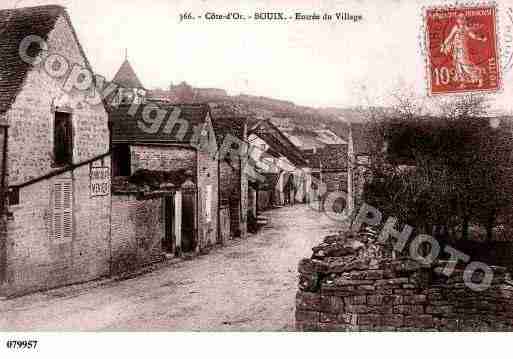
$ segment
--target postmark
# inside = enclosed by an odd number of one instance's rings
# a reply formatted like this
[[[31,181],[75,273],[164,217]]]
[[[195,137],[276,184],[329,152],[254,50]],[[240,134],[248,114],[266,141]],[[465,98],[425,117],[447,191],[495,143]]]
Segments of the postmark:
[[[474,92],[498,92],[501,88],[501,78],[500,53],[498,43],[497,18],[497,8],[495,4],[489,5],[449,6],[426,8],[424,16],[425,22],[424,27],[426,46],[428,91],[430,95],[451,94]]]

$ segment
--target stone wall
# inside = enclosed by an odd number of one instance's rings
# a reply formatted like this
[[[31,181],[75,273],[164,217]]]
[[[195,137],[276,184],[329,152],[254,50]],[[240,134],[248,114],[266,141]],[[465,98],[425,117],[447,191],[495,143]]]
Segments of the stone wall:
[[[513,284],[504,268],[493,266],[494,276],[491,285],[483,291],[476,291],[469,288],[463,279],[463,270],[457,268],[450,277],[446,277],[441,271],[449,263],[439,262],[426,266],[407,258],[379,260],[362,254],[366,249],[361,247],[361,243],[347,238],[339,240],[336,236],[326,237],[325,243],[315,248],[312,258],[302,260],[299,265],[299,290],[296,297],[296,329],[302,331],[477,331],[513,330]]]
[[[322,177],[323,182],[326,186],[326,190],[329,192],[339,191],[348,192],[348,178],[347,171],[336,171],[324,172],[323,170]]]
[[[240,211],[240,239],[247,239],[247,222],[248,200],[249,187],[248,174],[249,173],[248,168],[248,160],[242,156],[240,163],[241,172],[240,189],[241,196]]]
[[[124,195],[116,194],[112,196],[112,242],[111,246],[112,254],[112,274],[132,271],[143,266],[163,259],[162,245],[162,241],[165,235],[164,230],[164,223],[162,203],[164,199],[160,198],[138,200],[135,195],[130,194]]]
[[[218,242],[218,221],[219,217],[218,213],[219,207],[219,182],[218,173],[219,175],[218,162],[206,151],[198,151],[198,167],[197,172],[198,184],[198,220],[199,236],[198,240],[200,249],[205,249],[212,246]]]
[[[28,186],[19,190],[19,204],[9,206],[10,216],[8,220],[6,267],[6,279],[0,291],[2,295],[19,294],[92,280],[109,274],[110,254],[109,250],[110,234],[110,196],[90,197],[90,175],[89,164],[74,170]],[[72,239],[56,239],[52,234],[52,203],[54,183],[65,180],[71,182],[73,190],[72,224],[73,228]],[[106,158],[91,164],[95,166],[110,166],[110,160]]]
[[[9,152],[8,158],[9,176],[9,185],[15,185],[47,174],[54,167],[53,148],[54,104],[59,103],[72,111],[73,141],[73,163],[79,163],[109,151],[109,134],[107,113],[102,104],[92,106],[85,99],[89,92],[75,90],[69,91],[64,91],[64,84],[67,77],[55,78],[51,77],[41,65],[29,71],[20,92],[6,116],[10,125],[8,142]],[[57,53],[63,55],[68,61],[70,65],[77,64],[84,67],[85,62],[64,17],[61,16],[49,36],[48,41],[49,53]]]
[[[198,242],[200,250],[205,250],[217,243],[218,237],[218,208],[219,197],[218,188],[219,184],[218,173],[218,163],[207,151],[199,150],[189,147],[180,145],[172,146],[150,146],[136,145],[131,147],[131,167],[132,173],[140,169],[164,171],[171,171],[186,170],[191,171],[198,189],[197,196],[198,203],[197,207],[198,215]]]
[[[135,145],[131,147],[131,173],[134,173],[138,170],[142,169],[158,171],[168,171],[189,170],[194,177],[193,180],[196,181],[196,162],[197,164],[196,152],[193,148],[189,148],[180,146],[151,146]]]
[[[230,219],[230,232],[233,237],[236,237],[240,235],[240,227],[241,213],[240,214],[241,201],[240,166],[240,162],[234,161],[230,164],[226,161],[221,161],[219,165],[219,181],[220,199],[221,203],[229,203]]]
[[[90,166],[110,167],[110,157],[105,158],[23,187],[19,191],[19,203],[10,205],[7,232],[2,240],[5,244],[2,267],[5,276],[0,286],[0,295],[17,294],[95,279],[109,274],[110,208],[110,194],[103,197],[92,197],[90,190]],[[102,104],[89,104],[86,98],[91,92],[73,89],[68,91],[63,88],[68,75],[52,78],[41,64],[30,69],[15,100],[5,116],[9,124],[8,151],[8,186],[14,186],[45,177],[57,169],[54,157],[54,123],[56,111],[64,111],[70,114],[73,132],[73,164],[79,164],[109,152],[109,134],[107,113]],[[52,234],[52,196],[55,183],[64,180],[71,183],[73,200],[72,205],[71,236],[56,239]],[[48,53],[57,53],[67,59],[69,72],[74,65],[86,66],[86,61],[65,18],[61,16],[48,36]]]

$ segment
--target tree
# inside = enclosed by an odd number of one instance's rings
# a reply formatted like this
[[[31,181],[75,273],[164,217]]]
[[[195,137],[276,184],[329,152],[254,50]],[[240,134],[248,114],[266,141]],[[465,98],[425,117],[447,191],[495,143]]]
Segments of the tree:
[[[425,116],[427,101],[420,101],[409,95],[400,95],[396,93],[394,97],[397,101],[391,116],[383,116],[378,120],[374,119],[375,126],[380,129],[374,133],[384,136],[375,142],[386,143],[386,154],[376,156],[372,162],[372,181],[366,186],[365,199],[368,203],[376,206],[387,215],[398,217],[400,221],[413,225],[419,230],[429,233],[435,227],[454,237],[459,230],[459,238],[468,239],[471,222],[486,227],[487,239],[492,239],[493,229],[500,214],[512,206],[513,192],[511,188],[511,158],[513,141],[510,132],[491,126],[490,119],[482,117],[490,109],[486,97],[473,94],[449,99],[437,100],[436,115]]]

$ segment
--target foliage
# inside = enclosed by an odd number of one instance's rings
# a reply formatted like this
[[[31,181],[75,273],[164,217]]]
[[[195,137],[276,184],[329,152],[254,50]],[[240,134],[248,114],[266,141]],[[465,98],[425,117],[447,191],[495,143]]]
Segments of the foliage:
[[[393,118],[384,116],[375,122],[376,134],[381,134],[382,138],[375,141],[385,143],[386,153],[373,153],[372,180],[367,184],[364,192],[366,202],[379,208],[385,215],[397,217],[400,221],[414,226],[419,230],[430,233],[434,225],[444,227],[444,232],[455,237],[468,239],[470,224],[477,224],[486,228],[488,239],[492,238],[492,230],[499,220],[510,212],[513,205],[513,171],[512,164],[513,142],[510,123],[480,116],[488,110],[484,97],[469,95],[451,101],[445,100],[438,108],[440,115],[436,116],[419,115],[418,110],[412,101],[402,99]]]

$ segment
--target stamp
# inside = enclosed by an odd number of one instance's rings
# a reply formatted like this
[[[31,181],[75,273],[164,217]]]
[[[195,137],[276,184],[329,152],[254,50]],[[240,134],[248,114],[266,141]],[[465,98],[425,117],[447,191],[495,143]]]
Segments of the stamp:
[[[469,6],[458,5],[451,7],[433,7],[425,9],[425,33],[427,49],[428,88],[430,95],[465,93],[472,92],[498,92],[501,88],[501,78],[500,55],[497,36],[497,9],[495,5]]]

